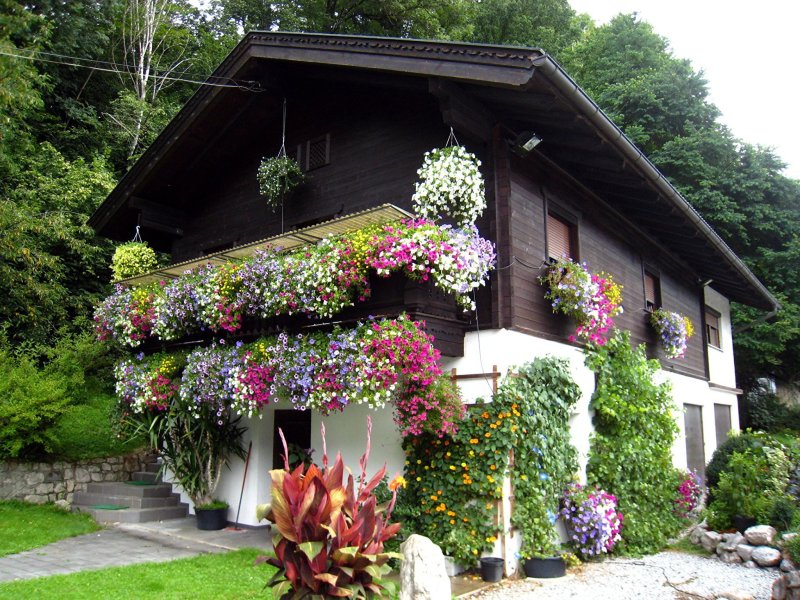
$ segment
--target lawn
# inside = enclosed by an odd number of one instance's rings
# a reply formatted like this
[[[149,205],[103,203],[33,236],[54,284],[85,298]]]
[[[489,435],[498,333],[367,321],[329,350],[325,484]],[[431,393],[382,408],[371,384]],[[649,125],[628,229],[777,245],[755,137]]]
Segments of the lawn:
[[[255,559],[263,550],[247,549],[223,554],[212,554],[162,563],[149,563],[33,579],[0,584],[0,600],[43,599],[56,599],[61,600],[95,598],[106,600],[128,600],[132,598],[150,598],[162,600],[186,600],[257,598],[268,600],[272,598],[270,590],[263,587],[275,570],[269,565],[254,566]]]
[[[0,556],[11,554],[43,546],[58,540],[96,531],[101,527],[88,515],[70,513],[50,504],[40,505],[27,503],[15,500],[1,500],[0,508]]]

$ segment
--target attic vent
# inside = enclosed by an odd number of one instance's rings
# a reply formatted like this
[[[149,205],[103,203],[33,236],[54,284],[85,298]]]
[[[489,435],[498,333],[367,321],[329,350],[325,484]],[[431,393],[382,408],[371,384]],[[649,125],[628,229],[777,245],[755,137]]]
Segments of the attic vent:
[[[324,166],[330,164],[330,134],[326,134],[308,141],[303,144],[298,145],[298,161],[305,171],[310,171]]]

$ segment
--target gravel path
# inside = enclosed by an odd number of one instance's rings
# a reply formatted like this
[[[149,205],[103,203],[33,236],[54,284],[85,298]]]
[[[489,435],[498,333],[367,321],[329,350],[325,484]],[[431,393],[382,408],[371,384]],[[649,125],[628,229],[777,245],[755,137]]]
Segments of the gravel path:
[[[749,569],[739,565],[728,565],[716,559],[678,552],[663,552],[640,559],[615,559],[583,565],[562,578],[548,580],[538,579],[507,580],[470,596],[470,599],[493,600],[533,599],[556,600],[700,600],[714,600],[718,598],[765,600],[770,599],[772,582],[781,574],[777,569]]]

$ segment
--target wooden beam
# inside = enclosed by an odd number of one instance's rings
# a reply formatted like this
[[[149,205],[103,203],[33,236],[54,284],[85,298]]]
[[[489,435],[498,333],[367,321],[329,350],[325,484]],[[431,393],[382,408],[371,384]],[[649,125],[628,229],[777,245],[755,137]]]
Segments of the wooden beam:
[[[438,98],[444,122],[455,130],[465,133],[486,143],[491,140],[493,127],[496,120],[492,114],[483,104],[471,97],[457,84],[437,78],[429,78],[429,90],[431,94]]]

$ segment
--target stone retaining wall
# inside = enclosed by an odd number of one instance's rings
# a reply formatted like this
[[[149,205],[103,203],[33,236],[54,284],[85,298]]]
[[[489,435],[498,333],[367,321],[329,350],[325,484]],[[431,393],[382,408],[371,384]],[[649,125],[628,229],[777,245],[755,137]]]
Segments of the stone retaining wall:
[[[144,465],[151,460],[148,452],[139,452],[131,455],[93,459],[76,462],[59,461],[51,463],[44,462],[0,461],[0,499],[16,499],[36,503],[53,502],[57,500],[65,500],[71,504],[74,492],[86,490],[87,483],[105,481],[129,481],[133,472],[144,470]]]

